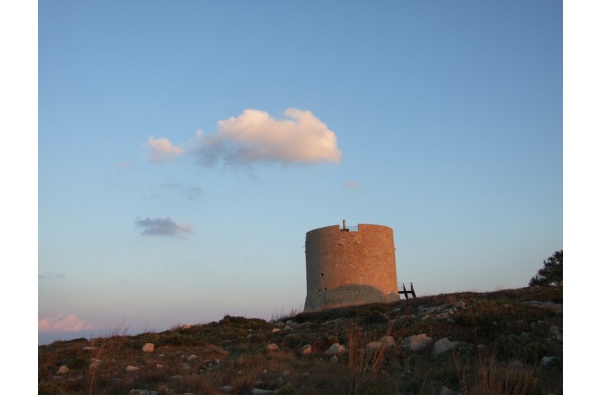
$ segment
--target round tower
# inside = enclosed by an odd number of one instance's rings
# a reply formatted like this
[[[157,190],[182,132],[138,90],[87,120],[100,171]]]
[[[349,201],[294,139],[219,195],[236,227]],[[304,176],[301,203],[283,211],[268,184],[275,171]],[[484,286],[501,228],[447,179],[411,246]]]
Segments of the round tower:
[[[305,234],[307,293],[304,311],[308,312],[352,305],[399,301],[394,244],[392,228],[380,225],[360,224],[356,227],[346,227],[345,220],[342,227],[335,225],[311,230]]]

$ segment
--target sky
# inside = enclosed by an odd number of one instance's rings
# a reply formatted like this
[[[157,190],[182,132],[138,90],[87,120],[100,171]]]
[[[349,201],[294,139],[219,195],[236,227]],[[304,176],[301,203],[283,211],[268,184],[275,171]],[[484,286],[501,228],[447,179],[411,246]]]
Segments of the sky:
[[[207,323],[231,314],[268,319],[302,310],[306,296],[305,233],[328,225],[380,224],[394,229],[398,284],[413,282],[417,296],[467,291],[483,292],[524,287],[555,251],[563,249],[563,5],[561,1],[497,2],[391,2],[337,1],[325,2],[67,1],[38,2],[37,68],[37,198],[38,344],[69,338],[103,336],[120,329],[128,334],[166,330],[177,325]]]

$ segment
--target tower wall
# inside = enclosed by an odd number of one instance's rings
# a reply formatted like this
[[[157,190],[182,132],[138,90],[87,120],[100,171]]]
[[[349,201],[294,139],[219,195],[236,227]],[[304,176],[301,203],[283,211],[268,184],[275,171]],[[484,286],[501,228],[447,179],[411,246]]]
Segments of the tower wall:
[[[359,224],[357,232],[341,228],[337,225],[312,230],[306,233],[306,263],[307,293],[304,311],[308,312],[351,305],[399,301],[393,234],[392,228],[379,225]]]

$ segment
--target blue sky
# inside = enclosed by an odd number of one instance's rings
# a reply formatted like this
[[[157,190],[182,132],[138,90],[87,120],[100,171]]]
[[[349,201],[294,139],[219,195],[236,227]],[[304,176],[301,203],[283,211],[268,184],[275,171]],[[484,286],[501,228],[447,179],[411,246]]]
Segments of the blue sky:
[[[551,254],[563,248],[563,18],[561,1],[501,2],[326,2],[161,2],[157,1],[101,2],[52,1],[38,4],[38,341],[105,334],[124,322],[130,333],[165,330],[174,325],[210,322],[228,314],[266,318],[303,307],[306,290],[304,240],[306,231],[328,225],[369,223],[385,225],[394,229],[398,282],[413,282],[418,295],[524,287]]]

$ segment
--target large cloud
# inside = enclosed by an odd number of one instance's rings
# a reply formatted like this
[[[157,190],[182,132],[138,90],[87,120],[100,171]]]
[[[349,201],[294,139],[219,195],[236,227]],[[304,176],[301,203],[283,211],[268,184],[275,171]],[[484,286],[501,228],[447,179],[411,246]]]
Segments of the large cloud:
[[[78,332],[77,331],[93,329],[93,327],[82,319],[73,314],[60,313],[52,317],[42,318],[38,320],[38,331],[41,332]]]
[[[176,236],[181,233],[192,233],[192,227],[187,225],[179,224],[175,223],[171,218],[167,217],[168,218],[158,218],[152,219],[148,218],[134,221],[136,228],[141,228],[141,234],[144,236]]]
[[[150,137],[148,144],[151,150],[151,159],[156,162],[185,153],[197,155],[201,163],[208,165],[220,161],[232,164],[248,164],[266,162],[289,163],[309,163],[328,162],[339,163],[341,159],[341,152],[338,147],[335,133],[328,129],[327,125],[313,115],[311,111],[305,111],[289,107],[284,113],[285,119],[273,119],[267,112],[253,109],[244,110],[240,116],[219,121],[217,134],[207,135],[199,131],[187,150],[173,144],[166,138],[156,139]]]

